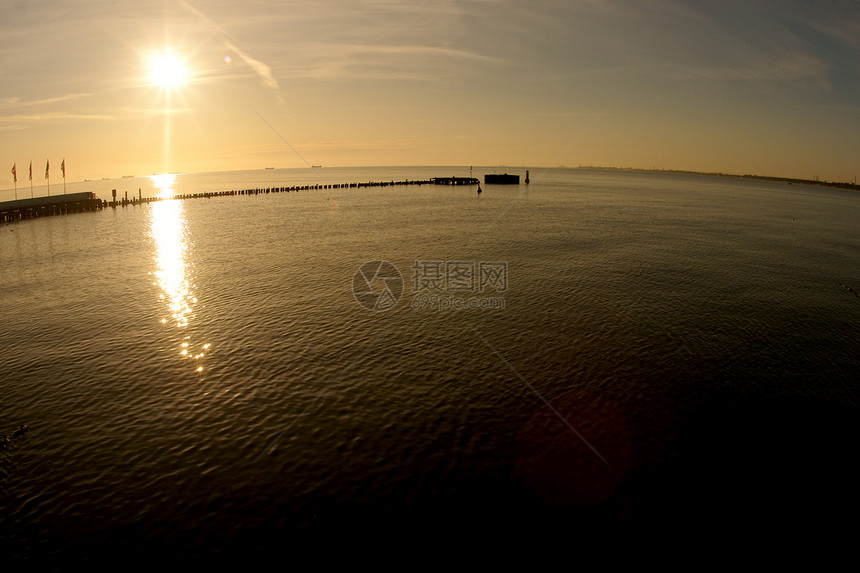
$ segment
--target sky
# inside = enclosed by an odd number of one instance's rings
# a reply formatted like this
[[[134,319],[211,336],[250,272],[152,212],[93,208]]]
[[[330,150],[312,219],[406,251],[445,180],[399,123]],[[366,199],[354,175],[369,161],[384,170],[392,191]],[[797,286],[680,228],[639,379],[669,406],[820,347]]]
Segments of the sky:
[[[12,165],[16,165],[20,188],[32,160],[35,184],[43,183],[45,163],[50,161],[52,182],[61,181],[60,164],[65,159],[68,181],[160,173],[322,166],[427,165],[573,167],[581,165],[668,169],[853,181],[860,170],[860,1],[532,0],[111,0],[4,0],[0,5],[0,133],[1,189],[13,188]],[[185,69],[185,81],[169,87],[158,82],[172,65]]]

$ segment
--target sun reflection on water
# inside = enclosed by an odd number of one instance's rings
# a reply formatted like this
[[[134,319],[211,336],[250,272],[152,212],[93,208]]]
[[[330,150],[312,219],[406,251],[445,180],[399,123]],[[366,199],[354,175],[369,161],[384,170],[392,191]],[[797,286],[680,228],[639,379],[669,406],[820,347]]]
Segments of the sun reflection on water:
[[[172,198],[175,194],[176,174],[159,174],[150,176],[149,178],[158,192],[157,195],[160,199]]]
[[[155,245],[155,283],[161,290],[159,297],[166,305],[167,316],[161,317],[161,323],[166,325],[173,322],[178,329],[186,329],[195,315],[193,307],[197,302],[191,277],[191,265],[188,259],[189,254],[190,240],[183,202],[179,200],[171,200],[175,193],[176,175],[155,175],[150,178],[158,191],[158,197],[163,200],[152,203],[149,215],[149,233]],[[210,345],[204,343],[200,351],[192,350],[191,336],[185,336],[179,346],[180,357],[200,361],[204,356]],[[195,371],[201,372],[204,367],[198,366]]]

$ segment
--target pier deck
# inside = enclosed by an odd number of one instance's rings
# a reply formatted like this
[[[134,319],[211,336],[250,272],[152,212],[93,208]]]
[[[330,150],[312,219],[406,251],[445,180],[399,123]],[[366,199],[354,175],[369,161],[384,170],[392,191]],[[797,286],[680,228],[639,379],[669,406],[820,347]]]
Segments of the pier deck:
[[[52,196],[31,198],[0,202],[0,222],[8,222],[39,217],[99,210],[103,208],[103,203],[93,192],[84,192]]]

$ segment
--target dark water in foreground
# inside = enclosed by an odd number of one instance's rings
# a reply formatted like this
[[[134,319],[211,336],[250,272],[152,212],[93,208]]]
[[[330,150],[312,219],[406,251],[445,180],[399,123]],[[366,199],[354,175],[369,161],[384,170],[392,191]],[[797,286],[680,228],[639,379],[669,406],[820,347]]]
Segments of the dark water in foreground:
[[[841,282],[860,291],[860,196],[850,191],[693,176],[533,169],[530,186],[485,186],[481,197],[470,188],[388,187],[167,202],[96,213],[29,221],[0,227],[0,434],[27,422],[31,430],[0,453],[0,541],[16,556],[91,556],[106,550],[163,554],[166,558],[229,555],[248,549],[270,551],[306,541],[445,535],[566,536],[592,531],[730,530],[764,528],[814,529],[856,517],[860,301]],[[158,183],[179,193],[316,182],[308,171],[186,175]],[[324,169],[328,183],[469,175],[463,169]],[[402,275],[402,295],[391,310],[367,310],[387,285],[397,295],[397,279],[354,280],[357,269],[372,260],[389,261]],[[146,188],[143,195],[158,192],[147,179],[102,183]],[[478,308],[435,310],[430,305],[456,302]],[[413,293],[416,281],[436,288]]]

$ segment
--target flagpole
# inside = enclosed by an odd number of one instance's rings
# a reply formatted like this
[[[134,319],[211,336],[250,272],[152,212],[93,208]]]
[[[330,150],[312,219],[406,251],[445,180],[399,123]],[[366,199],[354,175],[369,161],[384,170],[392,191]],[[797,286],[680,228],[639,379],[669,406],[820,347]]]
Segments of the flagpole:
[[[46,170],[45,177],[48,181],[47,186],[47,195],[50,196],[50,188],[49,167],[49,160],[46,160]]]
[[[13,166],[12,171],[15,188],[15,200],[17,201],[18,197],[17,196],[17,177],[16,162]]]
[[[64,189],[64,196],[66,193],[66,177],[65,166],[65,162],[64,157],[61,164],[61,169],[63,177]]]
[[[31,200],[33,197],[33,193],[32,174],[32,160],[30,161],[29,176],[31,191]]]

